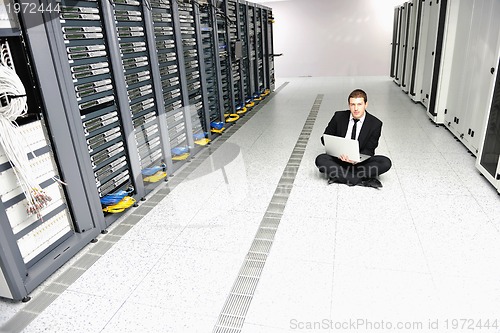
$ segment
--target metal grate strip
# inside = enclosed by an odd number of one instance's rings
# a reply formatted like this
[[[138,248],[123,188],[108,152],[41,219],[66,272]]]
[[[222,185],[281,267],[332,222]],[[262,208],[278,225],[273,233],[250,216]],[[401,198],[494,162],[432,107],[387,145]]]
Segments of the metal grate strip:
[[[287,202],[290,193],[311,133],[311,132],[324,95],[318,94],[315,101],[287,164],[280,179],[273,196],[264,215],[248,253],[244,261],[214,328],[213,333],[240,333],[257,286],[281,220],[283,211]]]

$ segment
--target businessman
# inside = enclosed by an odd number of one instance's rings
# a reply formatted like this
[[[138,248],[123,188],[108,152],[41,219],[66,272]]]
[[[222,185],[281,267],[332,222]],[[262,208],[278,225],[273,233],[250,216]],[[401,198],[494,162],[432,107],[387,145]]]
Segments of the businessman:
[[[327,154],[321,154],[317,157],[315,162],[320,172],[326,174],[328,180],[328,184],[337,183],[346,184],[350,186],[358,185],[367,187],[378,188],[382,187],[382,183],[379,181],[378,176],[388,171],[392,164],[389,158],[385,156],[375,154],[382,128],[382,122],[377,118],[366,111],[368,104],[367,94],[362,89],[356,89],[350,93],[348,100],[349,110],[336,112],[325,129],[324,134],[354,139],[358,140],[361,154],[371,155],[371,157],[361,162],[357,163],[349,159],[349,156],[342,155],[340,158],[334,157]],[[324,146],[323,136],[320,140]]]

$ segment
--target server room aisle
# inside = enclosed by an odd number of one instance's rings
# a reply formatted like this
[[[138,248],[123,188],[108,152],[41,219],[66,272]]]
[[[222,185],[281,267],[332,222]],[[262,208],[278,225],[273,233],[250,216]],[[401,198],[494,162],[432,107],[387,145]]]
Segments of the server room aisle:
[[[398,332],[460,332],[466,329],[451,329],[455,319],[468,319],[474,322],[499,319],[500,299],[500,202],[495,190],[474,168],[474,160],[446,129],[434,126],[427,118],[424,108],[410,101],[389,78],[294,78],[268,98],[267,104],[219,147],[196,169],[59,296],[26,327],[25,332],[235,332],[224,330],[219,315],[243,314],[242,332],[341,332],[340,325],[350,332],[383,331],[388,328]],[[390,156],[394,167],[381,177],[383,189],[328,185],[315,169],[314,158],[323,151],[320,137],[334,111],[347,109],[347,95],[355,88],[366,89],[369,100],[368,110],[385,122],[377,153]],[[260,225],[273,220],[277,227],[271,248],[261,272],[258,267],[240,272]],[[299,168],[287,164],[310,114],[314,122]],[[0,328],[26,306],[0,301]],[[244,297],[232,289],[238,275],[251,281],[245,290],[254,297]],[[34,299],[59,288],[52,277],[32,294]],[[280,180],[294,181],[289,193],[276,191]],[[232,290],[234,298],[248,301],[232,307],[224,307]],[[58,275],[71,273],[71,262],[59,271]],[[311,112],[315,100],[320,103],[318,113]],[[126,219],[110,228],[126,227]],[[79,256],[95,245],[91,243]]]

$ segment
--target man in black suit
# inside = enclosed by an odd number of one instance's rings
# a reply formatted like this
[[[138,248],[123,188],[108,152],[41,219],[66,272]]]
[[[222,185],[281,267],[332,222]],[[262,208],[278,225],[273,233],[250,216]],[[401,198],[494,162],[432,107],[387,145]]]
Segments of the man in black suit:
[[[360,153],[372,156],[371,157],[359,163],[350,160],[348,156],[343,155],[338,158],[325,154],[321,154],[317,157],[315,162],[320,172],[326,174],[328,180],[328,184],[335,183],[343,183],[351,186],[358,185],[369,187],[378,188],[382,187],[381,182],[376,178],[380,175],[388,171],[392,164],[389,158],[381,155],[375,155],[375,150],[378,145],[379,138],[381,134],[382,122],[377,118],[366,111],[368,104],[366,93],[360,89],[356,89],[348,96],[348,102],[350,110],[336,112],[326,128],[324,134],[355,139],[359,140]],[[323,136],[320,140],[324,146]]]

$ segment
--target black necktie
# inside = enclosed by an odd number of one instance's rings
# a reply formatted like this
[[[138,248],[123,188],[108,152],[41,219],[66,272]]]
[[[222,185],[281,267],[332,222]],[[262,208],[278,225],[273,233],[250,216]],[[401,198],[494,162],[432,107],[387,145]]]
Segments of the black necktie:
[[[351,138],[353,140],[357,139],[356,138],[357,126],[357,124],[360,119],[354,119],[353,117],[354,124],[352,129]]]

